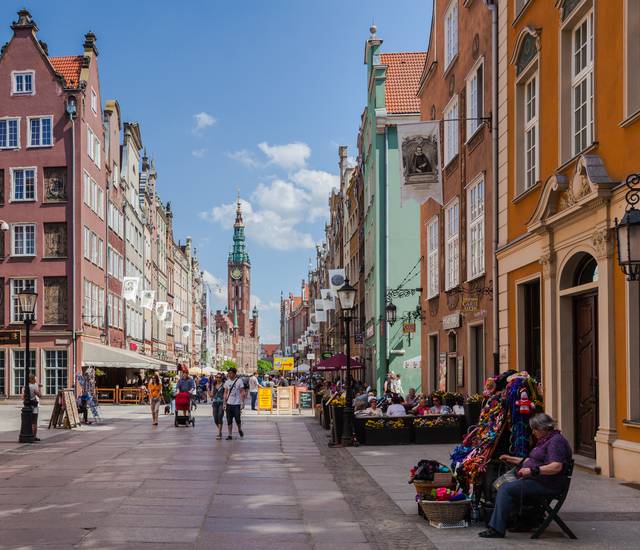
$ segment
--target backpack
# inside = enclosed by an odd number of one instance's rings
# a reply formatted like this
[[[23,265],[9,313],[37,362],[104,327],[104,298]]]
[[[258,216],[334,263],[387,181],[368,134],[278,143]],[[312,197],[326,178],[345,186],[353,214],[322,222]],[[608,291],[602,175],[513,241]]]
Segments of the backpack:
[[[249,380],[247,377],[243,377],[242,379],[243,385],[245,389],[245,390],[249,389]]]

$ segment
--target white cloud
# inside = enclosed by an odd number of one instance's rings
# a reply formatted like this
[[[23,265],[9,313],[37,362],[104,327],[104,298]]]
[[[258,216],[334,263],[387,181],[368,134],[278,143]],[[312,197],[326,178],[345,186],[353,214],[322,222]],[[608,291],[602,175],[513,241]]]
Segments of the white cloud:
[[[307,192],[309,196],[309,207],[307,215],[309,221],[313,222],[328,216],[328,198],[333,189],[338,189],[339,185],[339,176],[323,171],[316,170],[302,169],[291,176],[292,181]]]
[[[192,151],[192,156],[199,159],[204,157],[207,151],[207,150],[203,148],[201,149],[197,149]]]
[[[282,216],[278,213],[271,210],[254,210],[251,203],[241,199],[244,220],[246,225],[247,235],[265,247],[280,250],[289,250],[301,248],[314,248],[314,242],[310,234],[295,229],[296,220]],[[233,225],[235,218],[236,203],[229,203],[213,207],[211,211],[199,213],[202,219],[218,223],[224,228],[230,229]]]
[[[211,115],[205,112],[199,112],[201,113],[194,114],[193,117],[195,121],[195,126],[193,130],[196,134],[197,133],[201,132],[207,128],[216,124],[217,119]]]
[[[255,155],[246,149],[241,149],[241,150],[230,152],[228,152],[226,156],[243,164],[249,168],[254,168],[259,167],[261,163],[255,158]]]
[[[304,215],[308,202],[308,196],[305,191],[296,187],[293,183],[277,179],[266,185],[261,182],[251,195],[251,199],[257,203],[263,209],[270,210],[298,218]]]
[[[250,300],[252,309],[254,306],[258,308],[259,314],[263,312],[270,311],[280,311],[280,303],[274,301],[264,302],[256,295],[252,294]]]
[[[272,146],[265,142],[258,144],[258,148],[268,157],[270,163],[281,167],[286,170],[293,170],[305,167],[308,159],[311,154],[311,149],[306,143],[300,142],[295,142],[283,145],[274,145]]]

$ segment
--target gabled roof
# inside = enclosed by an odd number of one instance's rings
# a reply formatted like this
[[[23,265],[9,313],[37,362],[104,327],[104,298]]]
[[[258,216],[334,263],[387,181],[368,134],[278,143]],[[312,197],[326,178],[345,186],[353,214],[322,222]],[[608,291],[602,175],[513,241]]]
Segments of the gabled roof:
[[[83,60],[83,56],[62,56],[60,57],[49,57],[49,60],[56,72],[63,76],[67,88],[73,88],[77,87],[79,83]]]
[[[420,113],[420,102],[417,96],[420,80],[426,58],[426,52],[400,52],[396,53],[380,53],[380,64],[388,66],[385,85],[385,102],[387,112],[397,114]]]
[[[266,355],[271,356],[279,349],[279,344],[261,344],[263,351]]]

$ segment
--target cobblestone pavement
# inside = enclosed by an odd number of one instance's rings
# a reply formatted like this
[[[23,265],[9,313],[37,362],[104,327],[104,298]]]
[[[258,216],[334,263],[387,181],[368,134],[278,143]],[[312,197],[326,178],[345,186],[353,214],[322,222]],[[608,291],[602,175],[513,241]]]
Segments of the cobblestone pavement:
[[[148,409],[140,407],[104,408],[105,422],[76,431],[62,431],[34,446],[10,444],[0,456],[0,549],[50,549],[75,548],[90,549],[183,548],[214,549],[277,548],[282,550],[333,549],[337,544],[355,550],[410,547],[399,542],[410,534],[413,518],[406,518],[387,496],[377,488],[345,450],[328,450],[324,433],[315,433],[316,424],[310,419],[294,417],[245,416],[245,438],[217,442],[207,406],[198,408],[195,428],[174,428],[171,417],[161,417],[160,427],[151,426]],[[418,531],[411,548],[430,548],[425,537]],[[14,432],[0,430],[1,439],[11,442]],[[0,408],[0,415],[11,409]]]
[[[379,549],[453,549],[475,546],[483,548],[561,548],[578,545],[582,548],[637,548],[640,537],[640,491],[614,481],[579,472],[562,515],[580,537],[577,543],[561,537],[554,528],[540,541],[532,542],[522,533],[501,541],[482,541],[476,537],[477,529],[435,530],[417,516],[412,487],[406,484],[407,468],[422,456],[444,460],[449,446],[363,447],[348,449],[328,449],[327,433],[311,418],[245,415],[245,438],[217,442],[207,406],[198,408],[195,428],[175,428],[171,417],[161,417],[160,427],[151,426],[148,409],[141,407],[104,407],[105,422],[73,431],[42,432],[43,442],[32,446],[15,444],[15,421],[4,416],[16,414],[12,407],[0,407],[0,522],[0,549],[207,549],[227,549],[333,550],[337,545],[354,550]]]

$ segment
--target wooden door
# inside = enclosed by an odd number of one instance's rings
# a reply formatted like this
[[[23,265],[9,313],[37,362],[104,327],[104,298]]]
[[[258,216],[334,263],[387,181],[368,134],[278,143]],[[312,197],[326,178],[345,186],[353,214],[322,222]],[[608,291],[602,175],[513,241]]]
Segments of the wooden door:
[[[597,350],[597,295],[592,294],[574,298],[574,365],[575,441],[575,451],[582,455],[595,458],[595,444],[594,439],[598,425],[598,373]]]

